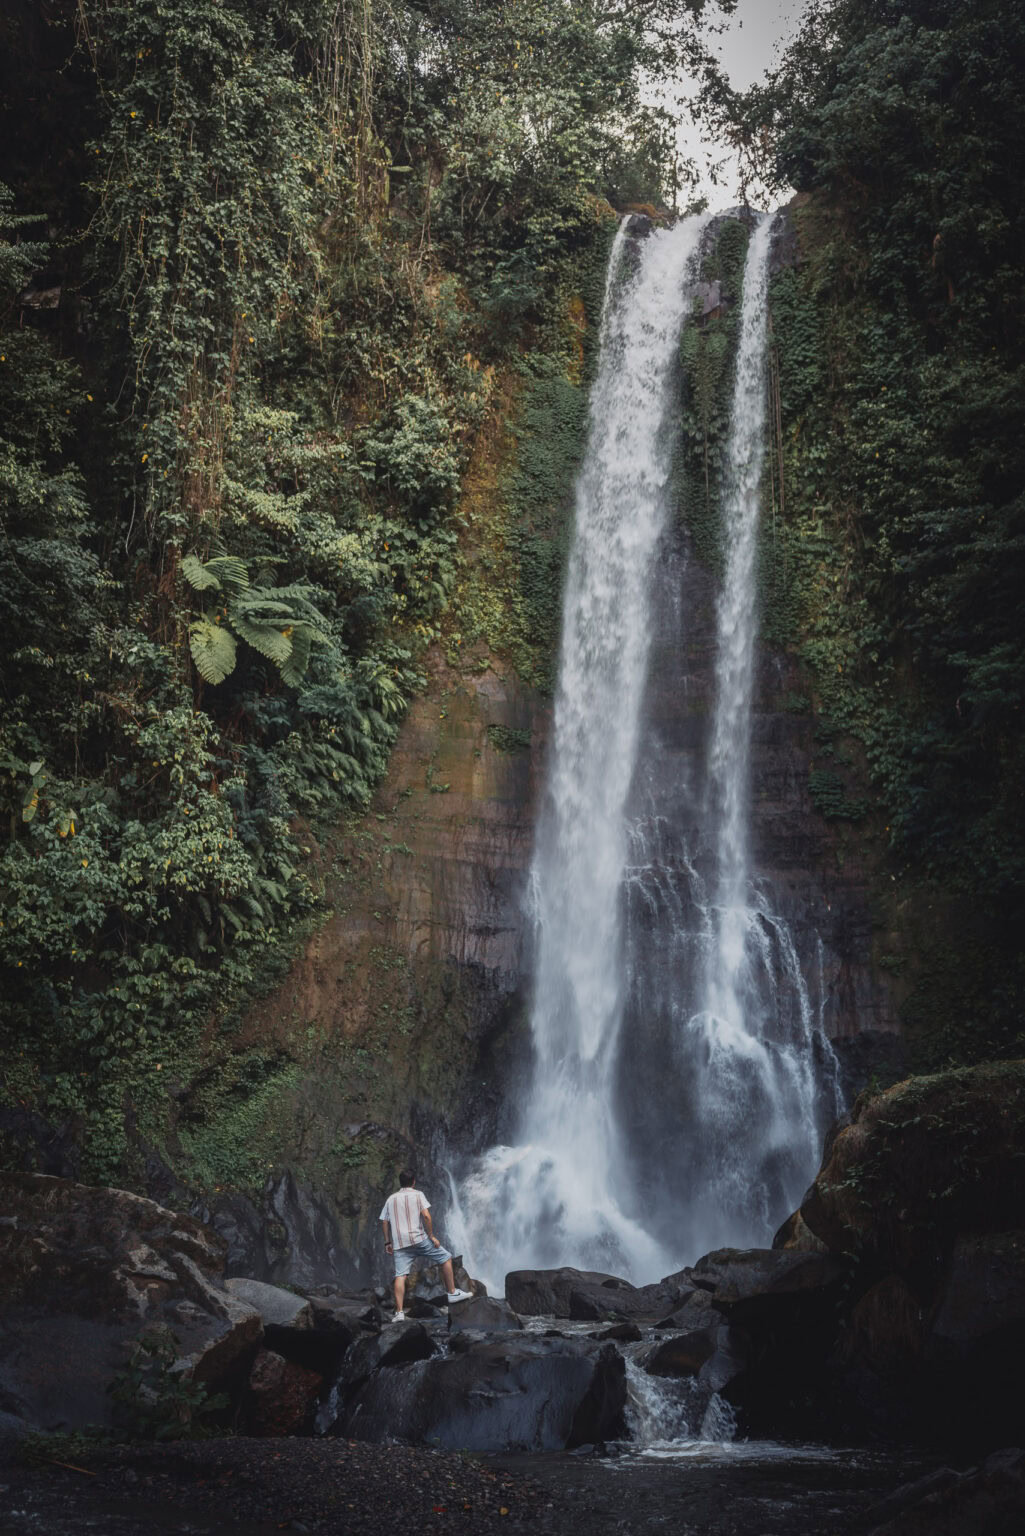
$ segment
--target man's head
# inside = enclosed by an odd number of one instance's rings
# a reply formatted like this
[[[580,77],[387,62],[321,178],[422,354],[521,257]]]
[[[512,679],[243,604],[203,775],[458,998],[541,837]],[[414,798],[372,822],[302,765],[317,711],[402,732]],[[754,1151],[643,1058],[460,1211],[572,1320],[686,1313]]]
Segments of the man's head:
[[[407,1188],[414,1185],[416,1177],[416,1170],[407,1168],[400,1171],[399,1178],[400,1187]]]

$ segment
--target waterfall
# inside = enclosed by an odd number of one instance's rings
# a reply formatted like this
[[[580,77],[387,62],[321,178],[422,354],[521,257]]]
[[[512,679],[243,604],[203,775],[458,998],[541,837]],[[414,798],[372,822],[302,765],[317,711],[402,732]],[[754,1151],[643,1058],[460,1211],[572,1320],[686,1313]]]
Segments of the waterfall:
[[[549,789],[538,828],[530,885],[537,940],[532,1027],[535,1060],[517,1145],[493,1149],[460,1188],[458,1205],[468,1247],[500,1283],[506,1268],[572,1263],[604,1268],[657,1268],[662,1255],[641,1224],[617,1200],[623,1162],[612,1087],[623,1009],[624,964],[620,892],[627,849],[625,806],[635,769],[648,654],[651,567],[667,514],[672,455],[672,376],[682,323],[692,295],[688,279],[707,219],[689,217],[667,231],[652,231],[637,249],[622,225],[611,253],[584,464],[577,484],[575,536],[568,566]]]
[[[788,927],[772,910],[771,897],[752,876],[749,844],[751,719],[757,625],[756,570],[766,423],[767,296],[773,219],[765,218],[752,234],[746,263],[731,424],[725,463],[723,506],[725,573],[718,603],[714,717],[709,752],[705,815],[715,834],[712,895],[697,897],[704,942],[701,1007],[690,1016],[681,1044],[682,1070],[701,1085],[693,1103],[698,1126],[689,1172],[698,1178],[702,1196],[691,1202],[691,1228],[703,1246],[767,1242],[784,1211],[798,1202],[815,1167],[821,1143],[822,1091],[834,1090],[831,1107],[835,1113],[835,1059],[817,1024]]]
[[[575,537],[568,566],[549,782],[538,825],[528,893],[536,940],[531,1026],[534,1062],[512,1144],[491,1148],[453,1189],[452,1232],[488,1286],[500,1290],[508,1269],[572,1264],[650,1281],[722,1242],[762,1243],[800,1196],[814,1170],[822,1129],[822,1039],[790,932],[749,870],[749,757],[755,633],[755,563],[764,439],[769,220],[752,235],[746,267],[724,506],[726,572],[717,612],[715,708],[703,772],[654,773],[659,750],[644,710],[653,632],[665,608],[681,609],[681,589],[665,560],[677,377],[674,365],[707,218],[691,218],[638,242],[621,227],[611,254],[584,463],[577,483]]]

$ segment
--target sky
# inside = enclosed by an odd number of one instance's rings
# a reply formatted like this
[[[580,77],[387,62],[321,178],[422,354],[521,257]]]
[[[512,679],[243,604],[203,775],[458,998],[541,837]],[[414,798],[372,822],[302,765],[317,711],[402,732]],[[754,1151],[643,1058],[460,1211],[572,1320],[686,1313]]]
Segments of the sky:
[[[726,29],[713,43],[713,48],[722,60],[733,86],[738,89],[746,89],[762,77],[768,68],[777,63],[782,47],[795,32],[804,8],[803,0],[739,0],[735,13],[729,20]],[[700,130],[684,115],[680,120],[679,139],[681,155],[693,157],[700,167],[711,154],[717,159],[723,155],[721,147],[703,144]],[[705,179],[697,190],[705,194],[713,208],[729,206],[737,200],[737,172],[727,167],[724,181],[717,186]]]

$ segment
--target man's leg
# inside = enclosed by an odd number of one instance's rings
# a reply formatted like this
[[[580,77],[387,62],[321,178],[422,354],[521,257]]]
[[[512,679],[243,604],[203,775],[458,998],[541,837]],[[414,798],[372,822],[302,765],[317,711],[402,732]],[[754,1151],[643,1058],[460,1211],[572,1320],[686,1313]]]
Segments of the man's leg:
[[[453,1261],[449,1259],[442,1264],[442,1272],[448,1294],[452,1294],[456,1289],[454,1281]]]
[[[404,1309],[404,1296],[406,1280],[404,1275],[395,1274],[394,1285],[395,1307],[397,1312],[402,1312]]]

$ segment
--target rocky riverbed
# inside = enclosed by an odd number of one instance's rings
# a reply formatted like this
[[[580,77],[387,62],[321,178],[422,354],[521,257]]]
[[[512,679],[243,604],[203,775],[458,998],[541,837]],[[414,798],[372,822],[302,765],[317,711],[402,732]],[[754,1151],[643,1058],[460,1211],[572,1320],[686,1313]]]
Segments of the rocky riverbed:
[[[265,1536],[281,1531],[337,1536],[380,1536],[403,1527],[429,1532],[572,1534],[674,1532],[676,1536],[857,1536],[878,1530],[889,1536],[911,1536],[917,1532],[975,1532],[1004,1536],[1016,1531],[1009,1491],[1021,1487],[1020,1470],[987,1495],[981,1470],[962,1474],[890,1452],[843,1452],[755,1443],[726,1450],[706,1445],[669,1458],[570,1455],[486,1458],[346,1441],[266,1440],[242,1437],[181,1445],[111,1448],[82,1456],[73,1464],[0,1465],[0,1530],[7,1536],[85,1536],[146,1536],[155,1531],[174,1536]]]
[[[225,1271],[226,1243],[206,1225],[135,1195],[32,1174],[0,1175],[0,1446],[7,1446],[2,1531],[271,1530],[383,1531],[409,1519],[429,1529],[654,1530],[670,1519],[679,1529],[752,1534],[886,1530],[888,1536],[1005,1536],[1025,1519],[1022,1451],[1025,1435],[1017,1404],[1025,1313],[1025,1221],[1020,1182],[1025,1067],[1014,1064],[911,1081],[859,1106],[831,1140],[821,1174],[770,1249],[720,1250],[649,1286],[575,1268],[510,1273],[500,1300],[458,1271],[473,1299],[448,1309],[438,1274],[427,1271],[410,1284],[405,1321],[395,1322],[384,1290],[283,1289]],[[886,1504],[895,1487],[922,1474],[933,1480]],[[34,1431],[37,1465],[24,1464],[25,1436]],[[176,1443],[127,1446],[111,1442],[166,1437]],[[81,1437],[93,1425],[107,1438]]]

